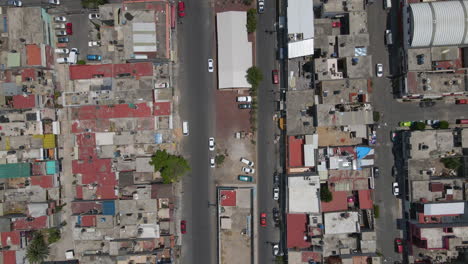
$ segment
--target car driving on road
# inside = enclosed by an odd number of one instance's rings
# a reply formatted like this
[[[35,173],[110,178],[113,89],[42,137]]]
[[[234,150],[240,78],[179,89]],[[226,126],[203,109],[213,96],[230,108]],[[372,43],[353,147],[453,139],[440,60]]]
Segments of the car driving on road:
[[[279,82],[279,75],[278,70],[274,69],[276,70],[272,70],[272,78],[273,84],[278,84]]]
[[[260,218],[260,224],[262,227],[266,227],[267,225],[267,214],[265,213],[261,213]]]

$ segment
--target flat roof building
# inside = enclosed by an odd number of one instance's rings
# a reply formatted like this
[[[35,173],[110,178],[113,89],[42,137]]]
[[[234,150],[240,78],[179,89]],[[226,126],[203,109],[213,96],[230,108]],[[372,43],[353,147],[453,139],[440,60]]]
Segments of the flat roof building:
[[[218,89],[249,88],[252,86],[246,81],[246,71],[253,65],[252,54],[252,43],[249,42],[245,24],[247,19],[246,12],[235,11],[217,13],[217,22],[218,64]]]
[[[307,0],[297,0],[295,1],[289,1],[287,9],[288,25],[288,59],[312,55],[314,52],[314,22],[313,1]]]
[[[319,213],[320,211],[319,204],[320,206],[319,200],[320,180],[319,176],[299,176],[297,177],[288,177],[288,204],[289,202],[288,208],[290,213]]]

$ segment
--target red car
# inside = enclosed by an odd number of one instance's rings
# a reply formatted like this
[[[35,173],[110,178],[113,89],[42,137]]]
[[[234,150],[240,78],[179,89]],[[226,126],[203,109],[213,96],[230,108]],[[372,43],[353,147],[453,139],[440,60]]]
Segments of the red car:
[[[178,15],[180,18],[185,17],[186,13],[185,12],[185,3],[183,1],[179,1],[178,4]]]
[[[267,221],[266,217],[267,219],[267,214],[265,213],[261,213],[260,220],[260,224],[262,227],[266,227],[267,225]]]
[[[180,224],[181,232],[183,234],[187,233],[186,232],[186,221],[184,220],[182,220]]]
[[[332,26],[333,28],[337,28],[341,27],[341,22],[337,21],[338,22],[332,22]]]
[[[279,78],[278,69],[277,71],[276,69],[272,71],[272,79],[274,84],[278,84],[279,82]]]
[[[401,239],[400,238],[396,238],[395,241],[395,251],[398,253],[402,253],[403,251],[403,243]]]
[[[460,100],[456,100],[455,103],[458,104],[468,104],[468,100],[466,99],[458,99]]]
[[[66,26],[66,31],[67,35],[72,35],[73,33],[72,27],[72,23],[67,23]]]

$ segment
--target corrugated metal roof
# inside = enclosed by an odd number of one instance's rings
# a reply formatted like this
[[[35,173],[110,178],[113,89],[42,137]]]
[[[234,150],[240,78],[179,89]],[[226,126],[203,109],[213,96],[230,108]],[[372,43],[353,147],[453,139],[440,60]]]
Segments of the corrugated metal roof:
[[[0,164],[0,178],[11,178],[30,177],[31,175],[31,164],[29,163],[12,163],[8,164]]]
[[[428,204],[424,204],[424,215],[430,216],[433,215],[449,215],[460,214],[464,214],[465,203],[463,202],[459,202],[455,203],[444,203]]]
[[[418,3],[416,4],[410,4],[410,7],[412,14],[413,21],[412,26],[412,40],[411,47],[418,47],[429,46],[431,43],[433,28],[433,23],[432,12],[431,8],[428,3]]]
[[[288,1],[287,14],[288,34],[292,34],[303,33],[303,39],[308,39],[314,37],[314,20],[313,5],[313,1],[309,0],[296,0],[292,1]]]
[[[435,21],[436,23],[434,36],[432,45],[436,46],[447,45],[458,45],[462,43],[464,35],[465,29],[465,16],[462,4],[458,1],[444,1],[442,2],[433,2],[431,3],[433,7]]]
[[[314,39],[309,39],[301,41],[293,42],[288,43],[288,57],[289,59],[294,58],[311,55],[315,54],[314,53]]]
[[[133,32],[140,31],[156,31],[156,27],[155,23],[133,23]]]
[[[133,52],[157,52],[156,26],[154,23],[133,23]]]

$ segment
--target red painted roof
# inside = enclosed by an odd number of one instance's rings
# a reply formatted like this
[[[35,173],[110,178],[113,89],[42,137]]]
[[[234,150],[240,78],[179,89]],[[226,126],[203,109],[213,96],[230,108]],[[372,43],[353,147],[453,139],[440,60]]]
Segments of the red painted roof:
[[[302,249],[310,247],[311,245],[310,243],[304,240],[304,236],[307,230],[307,214],[287,214],[287,248],[295,248]]]
[[[288,140],[289,160],[289,167],[299,167],[303,166],[304,162],[303,146],[306,140],[302,139],[297,139],[293,136],[289,136]]]
[[[92,227],[96,226],[96,215],[84,215],[82,216],[81,217],[81,226],[84,227]]]
[[[47,221],[48,217],[46,216],[42,216],[35,218],[31,221],[27,221],[26,218],[22,218],[17,220],[13,222],[13,230],[38,230],[47,227]]]
[[[94,175],[97,173],[104,173],[111,172],[112,159],[96,159],[94,160],[83,160],[85,161],[77,160],[73,160],[72,163],[72,170],[74,174],[80,173],[84,175],[87,174]],[[93,178],[96,179],[96,177]]]
[[[22,80],[24,83],[26,80],[26,78],[31,78],[29,79],[33,80],[37,79],[34,77],[36,77],[36,73],[35,69],[29,68],[27,69],[23,69],[22,74],[21,72]]]
[[[73,108],[72,113],[72,119],[85,120],[105,119],[118,118],[131,118],[152,117],[152,103],[141,103],[139,104],[134,104],[134,107],[127,104],[120,104],[112,106],[95,105],[83,106],[79,108]]]
[[[41,188],[50,188],[54,187],[53,182],[53,176],[51,175],[46,175],[44,176],[32,176],[30,177],[31,181],[31,185],[43,187]]]
[[[114,172],[107,172],[103,173],[96,173],[95,175],[91,174],[83,174],[82,179],[82,183],[83,185],[95,183],[102,186],[107,185],[116,186],[118,183]]]
[[[42,65],[41,58],[41,49],[39,45],[33,44],[29,44],[31,45],[26,45],[27,63],[27,65]]]
[[[347,191],[332,191],[333,199],[331,202],[321,202],[321,206],[322,212],[344,211],[348,209],[347,201],[348,193]]]
[[[96,145],[96,138],[94,133],[82,133],[84,134],[80,134],[76,135],[76,142],[79,147],[95,147]]]
[[[171,114],[171,102],[157,102],[155,103],[154,104],[154,115],[157,116],[166,116]]]
[[[87,213],[91,210],[95,209],[101,212],[103,207],[101,202],[95,201],[87,201],[85,202],[72,202],[71,207],[73,215],[74,214],[82,214]]]
[[[369,209],[373,208],[372,192],[371,190],[359,190],[358,193],[359,203],[360,209]]]
[[[222,190],[220,193],[220,197],[219,197],[221,205],[224,206],[236,206],[236,191],[234,190]]]
[[[83,187],[78,185],[76,187],[76,199],[83,199]]]
[[[3,247],[7,246],[16,245],[20,245],[20,231],[14,231],[10,232],[1,232],[1,242]]]
[[[6,264],[16,264],[16,251],[8,250],[10,251],[3,251],[3,263]]]
[[[69,67],[70,75],[70,80],[87,79],[92,79],[96,75],[102,75],[105,77],[110,77],[114,78],[121,74],[130,74],[134,77],[143,76],[153,76],[153,67],[152,63],[148,62],[141,62],[139,63],[113,64],[107,64],[85,65],[73,65]]]
[[[98,159],[96,148],[95,146],[90,146],[92,147],[79,147],[78,156],[79,154],[78,159],[83,160],[94,159]]]
[[[33,94],[25,96],[21,95],[17,95],[13,96],[13,108],[18,109],[27,109],[34,108],[35,106],[35,95],[31,95]]]
[[[96,194],[97,198],[96,200],[104,200],[117,199],[118,197],[116,196],[114,186],[110,185],[105,185],[103,186],[97,186]]]

